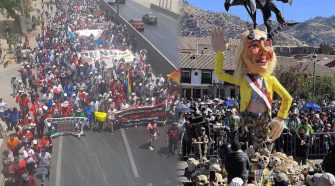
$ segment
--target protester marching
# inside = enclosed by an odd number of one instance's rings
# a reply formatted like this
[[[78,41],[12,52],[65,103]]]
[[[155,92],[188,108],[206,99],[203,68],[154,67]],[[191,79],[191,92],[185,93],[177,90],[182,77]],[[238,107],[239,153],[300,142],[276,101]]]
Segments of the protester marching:
[[[19,77],[13,75],[10,82],[16,102],[18,106],[13,108],[7,107],[5,101],[0,100],[0,113],[2,121],[7,124],[9,137],[7,141],[7,149],[3,153],[3,172],[13,183],[23,185],[36,185],[35,173],[38,169],[42,185],[49,176],[52,153],[53,137],[66,133],[70,133],[80,137],[84,130],[91,130],[97,127],[99,132],[103,132],[103,126],[114,128],[137,126],[154,122],[153,128],[157,128],[157,123],[162,124],[173,121],[173,103],[177,95],[177,86],[173,81],[160,74],[155,74],[151,66],[146,60],[146,49],[137,49],[137,44],[127,26],[112,22],[114,18],[103,8],[104,4],[99,1],[89,0],[77,0],[73,1],[59,0],[50,5],[49,9],[40,9],[41,31],[36,38],[38,45],[32,52],[19,69]],[[157,136],[156,131],[152,135],[151,142],[153,143]],[[22,49],[27,49],[30,45],[25,42]]]

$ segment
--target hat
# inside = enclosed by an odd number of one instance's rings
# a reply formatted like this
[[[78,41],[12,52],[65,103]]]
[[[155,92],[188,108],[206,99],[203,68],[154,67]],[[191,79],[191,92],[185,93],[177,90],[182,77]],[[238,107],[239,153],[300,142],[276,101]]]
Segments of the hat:
[[[319,114],[315,114],[315,117],[319,119],[320,117],[320,115]]]
[[[235,177],[235,179],[234,177],[229,185],[230,186],[242,186],[244,182],[243,181],[241,178],[237,177]]]
[[[316,173],[318,174],[314,174],[314,182],[316,186],[334,186],[335,184],[335,178],[333,174],[329,173]]]
[[[205,127],[201,127],[199,128],[205,130]]]
[[[47,106],[43,106],[43,109],[47,111],[48,109],[48,107]]]
[[[6,134],[9,136],[16,134],[14,131],[10,131]]]
[[[37,145],[37,140],[35,139],[31,142],[35,145]]]
[[[281,173],[275,174],[275,180],[278,182],[288,182],[289,180],[288,176],[284,173],[280,172]]]
[[[64,93],[64,97],[67,97],[67,93]]]
[[[61,107],[68,107],[69,104],[68,101],[64,101],[61,105]]]

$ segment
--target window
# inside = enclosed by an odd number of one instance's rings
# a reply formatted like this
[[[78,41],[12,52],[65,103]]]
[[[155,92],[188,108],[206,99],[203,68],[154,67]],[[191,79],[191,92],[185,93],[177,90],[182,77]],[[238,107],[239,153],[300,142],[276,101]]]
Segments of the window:
[[[182,70],[181,75],[181,83],[191,83],[191,75],[190,70]]]
[[[203,71],[202,74],[202,81],[201,79],[202,84],[212,84],[212,76],[211,71]]]
[[[198,76],[198,72],[196,72],[195,71],[194,76]]]

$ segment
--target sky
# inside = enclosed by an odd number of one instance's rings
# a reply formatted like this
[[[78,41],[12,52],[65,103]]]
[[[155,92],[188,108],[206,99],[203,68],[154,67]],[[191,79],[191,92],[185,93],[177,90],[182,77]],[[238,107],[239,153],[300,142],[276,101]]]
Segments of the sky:
[[[301,22],[313,18],[317,16],[327,17],[335,15],[335,0],[293,0],[292,6],[287,3],[282,3],[281,1],[273,0],[277,6],[283,14],[286,20],[291,20]],[[206,10],[218,12],[223,12],[227,13],[224,8],[224,4],[225,0],[188,0],[189,3],[194,6],[201,9]],[[246,21],[252,22],[252,21],[244,7],[245,6],[234,6],[230,8],[229,13],[233,14],[233,15],[237,16]],[[257,23],[261,24],[263,23],[261,11],[257,11]],[[272,15],[272,20],[275,20],[275,14]]]

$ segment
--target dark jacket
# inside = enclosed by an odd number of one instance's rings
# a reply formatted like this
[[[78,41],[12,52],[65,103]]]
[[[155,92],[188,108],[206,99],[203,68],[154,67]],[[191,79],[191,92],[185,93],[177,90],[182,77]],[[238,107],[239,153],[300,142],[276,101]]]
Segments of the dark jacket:
[[[242,179],[243,180],[247,180],[248,178],[248,172],[250,169],[251,164],[246,153],[242,152],[230,152],[227,156],[225,162],[225,167],[228,174],[228,183],[230,183],[231,182],[233,178],[238,177]]]
[[[299,134],[295,135],[296,149],[296,156],[299,157],[308,157],[310,144],[310,139],[309,134],[308,136],[305,132],[305,134]],[[303,145],[301,145],[301,142],[302,140],[306,143]]]

